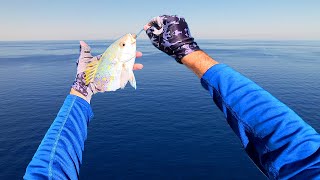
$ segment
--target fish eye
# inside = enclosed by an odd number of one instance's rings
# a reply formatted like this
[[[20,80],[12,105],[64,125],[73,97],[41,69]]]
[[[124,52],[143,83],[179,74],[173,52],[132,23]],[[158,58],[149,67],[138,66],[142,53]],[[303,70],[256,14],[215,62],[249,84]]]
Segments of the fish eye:
[[[119,46],[122,48],[126,46],[126,42],[124,41],[123,41],[119,43]]]

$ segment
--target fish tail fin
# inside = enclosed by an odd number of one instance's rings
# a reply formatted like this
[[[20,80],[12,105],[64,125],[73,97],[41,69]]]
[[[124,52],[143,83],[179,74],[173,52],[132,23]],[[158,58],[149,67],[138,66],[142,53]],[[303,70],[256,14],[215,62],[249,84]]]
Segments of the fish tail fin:
[[[130,74],[129,81],[132,87],[134,87],[136,90],[136,82],[135,77],[133,71],[130,71]]]
[[[98,68],[99,64],[100,61],[96,58],[94,58],[93,61],[92,61],[88,64],[87,65],[85,72],[85,84],[87,85],[91,82],[93,82]]]

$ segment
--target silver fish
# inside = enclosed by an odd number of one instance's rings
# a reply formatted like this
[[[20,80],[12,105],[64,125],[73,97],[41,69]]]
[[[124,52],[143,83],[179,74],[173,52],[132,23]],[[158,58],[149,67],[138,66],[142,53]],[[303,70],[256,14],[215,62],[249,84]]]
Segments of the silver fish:
[[[105,52],[101,56],[100,60],[94,61],[88,64],[85,73],[85,78],[86,84],[93,83],[97,89],[101,92],[108,91],[115,91],[120,88],[124,88],[129,80],[132,87],[136,88],[136,81],[133,72],[133,66],[135,62],[136,52],[136,35],[130,33],[123,36],[109,46]]]

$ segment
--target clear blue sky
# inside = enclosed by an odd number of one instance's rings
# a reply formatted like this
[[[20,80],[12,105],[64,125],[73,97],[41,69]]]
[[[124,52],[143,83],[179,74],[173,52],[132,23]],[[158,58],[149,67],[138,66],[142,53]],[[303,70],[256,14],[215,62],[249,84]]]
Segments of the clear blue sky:
[[[200,39],[210,38],[214,39],[218,38],[225,39],[297,39],[320,40],[320,0],[266,0],[262,1],[254,0],[150,0],[100,0],[12,0],[1,0],[0,13],[1,21],[0,40],[52,40],[107,39],[112,39],[128,32],[137,32],[151,18],[158,15],[167,14],[176,14],[186,18],[191,30],[192,35]]]

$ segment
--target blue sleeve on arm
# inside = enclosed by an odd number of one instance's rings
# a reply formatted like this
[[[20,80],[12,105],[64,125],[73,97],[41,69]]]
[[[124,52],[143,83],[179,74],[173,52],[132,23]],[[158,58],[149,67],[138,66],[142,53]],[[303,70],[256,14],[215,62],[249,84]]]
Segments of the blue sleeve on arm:
[[[78,179],[80,165],[82,160],[82,153],[84,149],[84,142],[87,137],[87,126],[93,116],[90,104],[81,98],[73,95],[68,95],[56,118],[49,129],[38,148],[34,156],[28,166],[25,174],[24,179]]]
[[[246,151],[250,157],[263,173],[271,179],[286,179],[290,178],[305,179],[315,179],[320,178],[320,135],[310,126],[305,122],[293,111],[266,91],[250,80],[226,65],[222,64],[218,64],[210,68],[203,76],[201,80],[203,87],[209,91],[214,101],[224,114],[229,124],[240,140]]]

